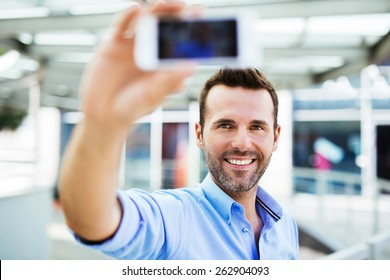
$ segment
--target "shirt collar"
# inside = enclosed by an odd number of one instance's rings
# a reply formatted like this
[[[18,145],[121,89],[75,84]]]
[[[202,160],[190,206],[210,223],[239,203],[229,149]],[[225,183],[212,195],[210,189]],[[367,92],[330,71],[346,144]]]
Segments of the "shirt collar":
[[[283,214],[283,209],[277,201],[269,194],[262,188],[259,186],[257,190],[257,201],[264,210],[276,221],[280,220],[282,218]]]
[[[232,206],[235,202],[232,198],[225,193],[212,179],[209,172],[201,184],[204,191],[206,197],[210,202],[216,210],[225,221],[230,224],[231,216],[231,212]],[[265,190],[259,186],[257,190],[257,201],[260,205],[276,222],[282,218],[283,214],[283,209],[277,201],[269,194]]]
[[[231,208],[235,201],[229,196],[218,186],[216,184],[212,179],[210,173],[209,173],[203,181],[201,185],[203,190],[205,194],[206,199],[210,202],[219,214],[229,225],[231,221]]]

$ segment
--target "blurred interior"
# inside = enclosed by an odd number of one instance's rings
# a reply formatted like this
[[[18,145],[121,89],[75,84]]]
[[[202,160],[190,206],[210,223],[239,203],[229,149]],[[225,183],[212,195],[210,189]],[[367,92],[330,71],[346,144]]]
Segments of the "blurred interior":
[[[388,0],[321,0],[236,0],[188,0],[182,2],[205,5],[211,13],[232,14],[242,11],[250,11],[255,18],[254,27],[258,51],[262,58],[257,67],[271,80],[279,93],[282,136],[280,147],[274,155],[269,170],[259,183],[279,200],[296,218],[300,228],[301,259],[390,259],[390,5]],[[117,13],[139,2],[154,1],[96,0],[0,0],[0,259],[108,259],[104,255],[76,244],[66,227],[58,198],[57,179],[60,163],[73,128],[82,119],[78,89],[83,69],[93,55],[93,50],[98,42],[109,36],[109,26]],[[207,172],[201,152],[195,145],[194,125],[198,118],[198,95],[203,83],[219,66],[201,67],[183,91],[167,99],[161,107],[151,114],[140,119],[126,142],[120,175],[120,188],[142,188],[149,191],[164,188],[182,188],[202,180]]]

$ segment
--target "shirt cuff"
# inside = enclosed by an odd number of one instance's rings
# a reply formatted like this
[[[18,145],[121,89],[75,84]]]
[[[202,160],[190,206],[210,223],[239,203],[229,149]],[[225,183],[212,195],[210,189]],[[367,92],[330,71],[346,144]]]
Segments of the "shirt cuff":
[[[70,230],[75,239],[80,243],[89,247],[92,248],[107,252],[114,252],[118,250],[128,243],[131,239],[136,233],[138,226],[140,222],[140,218],[138,210],[136,206],[133,202],[131,198],[122,190],[117,190],[117,196],[119,201],[122,208],[122,215],[120,223],[118,228],[114,234],[110,237],[104,240],[100,241],[93,241],[87,240],[77,235],[77,234]]]

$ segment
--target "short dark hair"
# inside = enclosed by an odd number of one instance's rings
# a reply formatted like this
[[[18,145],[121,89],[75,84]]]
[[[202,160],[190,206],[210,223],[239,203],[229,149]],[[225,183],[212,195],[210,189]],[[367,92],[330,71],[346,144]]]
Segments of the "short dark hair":
[[[199,99],[200,122],[202,134],[205,121],[206,107],[207,109],[206,103],[208,94],[212,87],[219,85],[224,85],[230,87],[241,87],[245,89],[251,89],[255,90],[260,89],[264,89],[268,91],[271,97],[273,103],[274,109],[274,129],[276,129],[278,122],[277,123],[278,109],[278,97],[274,88],[272,85],[262,73],[255,68],[222,68],[208,79],[205,84],[200,94]]]

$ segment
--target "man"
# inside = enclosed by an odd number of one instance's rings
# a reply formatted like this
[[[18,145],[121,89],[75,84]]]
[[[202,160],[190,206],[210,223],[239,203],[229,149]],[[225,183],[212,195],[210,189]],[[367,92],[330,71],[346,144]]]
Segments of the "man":
[[[151,194],[140,190],[116,191],[117,177],[122,147],[129,127],[140,117],[148,113],[161,103],[166,96],[178,90],[185,79],[193,73],[193,67],[187,66],[177,71],[173,70],[142,72],[135,66],[132,54],[134,38],[127,32],[143,9],[134,7],[123,15],[116,28],[113,37],[102,45],[84,77],[82,88],[84,118],[76,127],[64,159],[60,182],[60,194],[66,220],[78,240],[117,258],[128,259],[298,259],[297,227],[293,219],[277,202],[258,186],[258,182],[268,166],[272,153],[277,147],[280,131],[277,121],[278,102],[274,89],[261,73],[254,69],[223,69],[215,74],[206,84],[200,96],[200,121],[195,127],[198,146],[203,149],[210,172],[203,182],[191,188],[176,190],[162,190]],[[179,3],[159,3],[152,7],[151,13],[180,13],[184,8]]]

